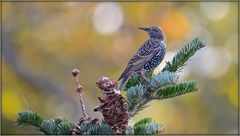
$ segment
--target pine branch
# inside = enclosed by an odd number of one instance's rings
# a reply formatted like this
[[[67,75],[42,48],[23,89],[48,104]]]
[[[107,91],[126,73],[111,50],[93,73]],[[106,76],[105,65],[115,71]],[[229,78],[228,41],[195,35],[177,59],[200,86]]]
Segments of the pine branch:
[[[38,113],[30,111],[22,111],[24,112],[19,112],[17,118],[17,122],[20,127],[29,126],[33,126],[37,128],[40,128],[41,124],[43,121],[42,115],[41,117]]]
[[[71,129],[72,129],[76,126],[72,123],[68,122],[68,121],[65,117],[64,119],[58,118],[53,118],[55,119],[50,119],[43,121],[40,128],[41,128],[41,132],[42,130],[45,134],[52,135],[70,135],[71,133]]]
[[[132,87],[127,90],[127,99],[128,111],[131,112],[131,117],[135,116],[138,112],[147,107],[147,105],[146,104],[152,100],[152,91],[148,91],[148,90],[144,85],[140,84],[139,85]],[[161,72],[159,73],[150,80],[151,85],[156,89],[161,87],[167,85],[175,84],[177,81],[179,76],[176,74],[171,72],[165,71],[166,72]]]
[[[139,111],[141,111],[149,106],[150,105],[146,105],[153,99],[149,97],[150,98],[143,98],[141,102],[135,107],[134,108],[129,110],[130,114],[130,117],[129,118],[133,117],[138,114]]]
[[[105,120],[102,120],[101,122],[95,125],[92,125],[88,130],[86,134],[91,135],[113,135],[114,133],[114,131],[109,126]]]
[[[183,94],[197,91],[198,89],[197,83],[194,81],[188,81],[174,85],[170,85],[160,88],[156,90],[154,95],[154,99],[165,99],[178,96]]]
[[[45,132],[44,133],[44,134],[51,135],[55,135],[59,134],[59,130],[57,126],[57,124],[54,119],[51,119],[43,121],[43,123],[41,125],[41,131]]]
[[[141,128],[143,127],[140,127],[139,131],[140,129],[140,132],[135,132],[135,134],[144,134],[151,135],[161,133],[161,132],[163,128],[163,126],[161,124],[153,122],[149,122],[151,123],[147,123],[143,128],[142,130]]]
[[[133,127],[135,128],[142,125],[152,122],[152,118],[144,118],[135,123]]]
[[[203,42],[203,40],[197,37],[197,38],[194,39],[178,52],[173,58],[171,62],[168,61],[166,64],[166,65],[162,70],[162,71],[166,71],[175,72],[180,71],[182,68],[186,63],[195,53],[197,51],[202,48],[206,46],[206,43]]]
[[[95,125],[90,122],[91,121],[85,120],[80,124],[80,126],[79,127],[81,132],[79,133],[82,134],[87,133],[88,130],[95,126]]]
[[[124,134],[129,135],[133,135],[134,133],[133,127],[132,126],[128,126],[125,131]]]
[[[138,88],[136,87],[131,87],[135,89],[136,89],[136,90],[129,90],[131,91],[127,92],[128,94],[132,93],[131,94],[129,97],[127,94],[127,98],[129,99],[136,98],[133,100],[128,100],[129,109],[128,109],[131,114],[130,113],[130,117],[131,117],[135,116],[138,112],[142,110],[148,106],[147,104],[151,101],[157,99],[165,99],[178,96],[184,94],[196,91],[198,90],[197,83],[194,81],[186,81],[188,82],[178,83],[180,84],[171,83],[173,84],[169,83],[168,85],[161,87],[160,87],[153,91],[155,92],[149,92],[146,88],[143,95],[133,95],[135,94],[139,91],[139,92],[142,92],[141,89],[137,91]]]
[[[40,131],[44,132],[44,134],[59,135],[67,135],[71,134],[71,131],[69,131],[75,127],[75,126],[73,123],[69,122],[68,121],[66,118],[62,119],[60,118],[56,118],[47,120],[43,120],[43,119],[38,113],[30,111],[25,111],[18,113],[17,123],[21,126],[23,127],[26,126],[31,126],[35,127]]]
[[[66,119],[65,119],[60,123],[58,123],[58,127],[60,130],[60,134],[63,135],[68,135],[72,134],[71,131],[75,126],[76,125],[70,122]]]
[[[171,84],[175,84],[177,81],[179,77],[176,73],[165,71],[161,72],[160,71],[157,75],[150,79],[150,81],[151,85],[155,88],[157,88],[167,85]]]
[[[144,86],[140,84],[138,85],[137,85],[128,89],[127,92],[126,97],[127,95],[127,98],[128,102],[127,100],[128,111],[129,111],[133,110],[136,105],[139,105],[142,100],[141,99],[143,98],[146,91],[146,87],[145,89]]]
[[[157,123],[153,122],[151,118],[145,118],[135,123],[133,127],[134,133],[136,135],[156,134],[160,133],[162,131],[163,127],[162,125]]]

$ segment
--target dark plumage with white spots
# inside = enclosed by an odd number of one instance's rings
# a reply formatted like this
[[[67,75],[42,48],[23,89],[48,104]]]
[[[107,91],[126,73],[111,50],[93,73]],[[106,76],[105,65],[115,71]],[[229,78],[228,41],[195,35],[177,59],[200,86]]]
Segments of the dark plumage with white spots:
[[[122,89],[127,82],[130,77],[139,73],[140,72],[144,73],[145,74],[154,70],[162,61],[163,60],[166,53],[166,38],[161,28],[154,26],[151,26],[147,27],[140,27],[139,29],[143,30],[148,33],[150,37],[138,50],[128,63],[128,64],[124,71],[119,78],[120,81],[122,78],[121,86],[120,84],[119,90],[123,90]]]

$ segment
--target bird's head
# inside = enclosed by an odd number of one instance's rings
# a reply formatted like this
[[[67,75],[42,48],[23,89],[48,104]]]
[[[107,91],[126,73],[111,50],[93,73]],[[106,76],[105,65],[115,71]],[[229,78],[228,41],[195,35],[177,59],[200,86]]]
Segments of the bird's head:
[[[166,38],[163,32],[163,31],[160,27],[154,26],[149,26],[145,27],[141,27],[137,28],[143,30],[149,34],[150,38],[152,38],[166,40]]]

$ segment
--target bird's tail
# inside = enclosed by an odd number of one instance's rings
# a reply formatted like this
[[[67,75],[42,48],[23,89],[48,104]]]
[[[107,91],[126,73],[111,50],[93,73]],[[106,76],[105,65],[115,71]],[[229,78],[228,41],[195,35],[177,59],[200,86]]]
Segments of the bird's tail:
[[[129,78],[129,76],[127,76],[123,77],[123,78],[120,85],[118,89],[121,91],[124,86],[127,82]]]

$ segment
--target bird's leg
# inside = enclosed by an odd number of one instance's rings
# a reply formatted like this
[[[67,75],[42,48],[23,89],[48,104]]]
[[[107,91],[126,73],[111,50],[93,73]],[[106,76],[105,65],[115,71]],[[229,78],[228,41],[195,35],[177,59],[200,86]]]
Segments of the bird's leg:
[[[148,90],[153,91],[154,89],[154,88],[151,84],[151,83],[147,77],[146,76],[144,72],[140,72],[140,75],[143,80],[144,84],[147,86]]]
[[[150,82],[146,76],[144,72],[140,71],[142,72],[139,73],[141,77],[146,85],[150,84]]]
[[[142,78],[144,83],[148,88],[150,90],[154,90],[154,88],[151,84],[149,80],[146,76],[144,72],[145,71],[140,71],[139,74],[141,78]]]

